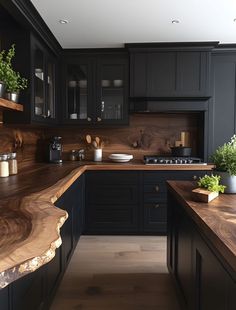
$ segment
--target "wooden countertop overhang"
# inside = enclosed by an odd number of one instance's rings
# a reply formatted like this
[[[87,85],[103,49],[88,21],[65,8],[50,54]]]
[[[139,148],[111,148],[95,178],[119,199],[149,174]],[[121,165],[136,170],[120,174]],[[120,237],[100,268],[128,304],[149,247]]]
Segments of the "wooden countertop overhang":
[[[129,163],[120,164],[108,162],[97,163],[85,162],[66,162],[61,165],[51,164],[37,164],[21,172],[17,175],[6,178],[0,178],[0,289],[6,286],[10,283],[26,274],[34,271],[51,260],[55,255],[55,250],[61,245],[60,228],[66,220],[68,215],[65,211],[55,207],[54,203],[70,186],[77,178],[87,170],[195,170],[211,170],[214,165],[161,165],[157,166],[145,165],[140,161],[133,161]]]
[[[194,201],[191,193],[192,189],[196,188],[196,182],[184,181],[168,181],[168,188],[184,208],[187,213],[194,221],[202,234],[214,248],[219,255],[220,255],[230,268],[233,274],[232,276],[236,279],[236,195],[230,194],[221,194],[209,203],[197,202]]]

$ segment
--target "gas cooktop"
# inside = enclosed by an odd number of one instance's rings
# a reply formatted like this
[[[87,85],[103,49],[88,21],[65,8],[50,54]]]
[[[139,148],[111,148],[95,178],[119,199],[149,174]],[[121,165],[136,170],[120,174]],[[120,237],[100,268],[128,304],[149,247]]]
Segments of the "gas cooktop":
[[[169,165],[187,165],[196,164],[203,165],[207,165],[207,163],[201,162],[203,161],[199,158],[195,157],[172,157],[166,156],[166,157],[154,155],[148,155],[144,156],[144,163],[148,165],[164,165],[168,164]]]

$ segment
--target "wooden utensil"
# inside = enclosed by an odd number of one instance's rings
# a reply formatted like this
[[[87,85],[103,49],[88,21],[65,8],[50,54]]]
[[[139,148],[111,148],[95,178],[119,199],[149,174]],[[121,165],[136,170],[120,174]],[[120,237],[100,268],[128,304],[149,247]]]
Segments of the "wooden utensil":
[[[92,139],[90,135],[86,135],[86,140],[89,145],[92,141]]]
[[[96,141],[93,141],[92,143],[95,148],[98,148],[98,145]]]
[[[95,140],[98,146],[99,148],[100,146],[100,138],[99,137],[95,137]]]

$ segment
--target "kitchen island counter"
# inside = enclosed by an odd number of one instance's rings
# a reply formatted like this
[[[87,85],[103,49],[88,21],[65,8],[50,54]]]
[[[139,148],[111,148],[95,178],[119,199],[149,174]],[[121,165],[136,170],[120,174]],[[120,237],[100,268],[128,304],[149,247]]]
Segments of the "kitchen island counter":
[[[88,162],[65,162],[61,165],[49,164],[36,164],[19,173],[18,175],[0,179],[0,230],[1,234],[0,243],[0,289],[22,276],[35,270],[48,262],[54,257],[56,248],[61,245],[60,229],[67,217],[67,212],[54,206],[56,201],[74,182],[77,178],[87,170],[146,170],[150,171],[159,170],[210,170],[214,167],[211,165],[146,165],[139,161],[134,161],[122,164],[107,162],[96,163]]]
[[[184,209],[190,218],[195,222],[197,229],[201,232],[203,237],[209,241],[209,242],[232,270],[232,275],[236,280],[236,196],[232,194],[221,194],[209,203],[198,202],[194,201],[191,191],[196,187],[196,183],[188,181],[168,181],[167,188]]]

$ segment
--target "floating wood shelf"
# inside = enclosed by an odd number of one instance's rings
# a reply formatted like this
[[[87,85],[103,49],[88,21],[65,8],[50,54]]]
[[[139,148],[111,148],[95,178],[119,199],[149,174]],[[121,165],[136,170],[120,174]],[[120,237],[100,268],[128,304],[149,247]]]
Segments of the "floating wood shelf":
[[[17,103],[1,98],[0,99],[0,111],[3,110],[8,110],[23,111],[23,105]]]

